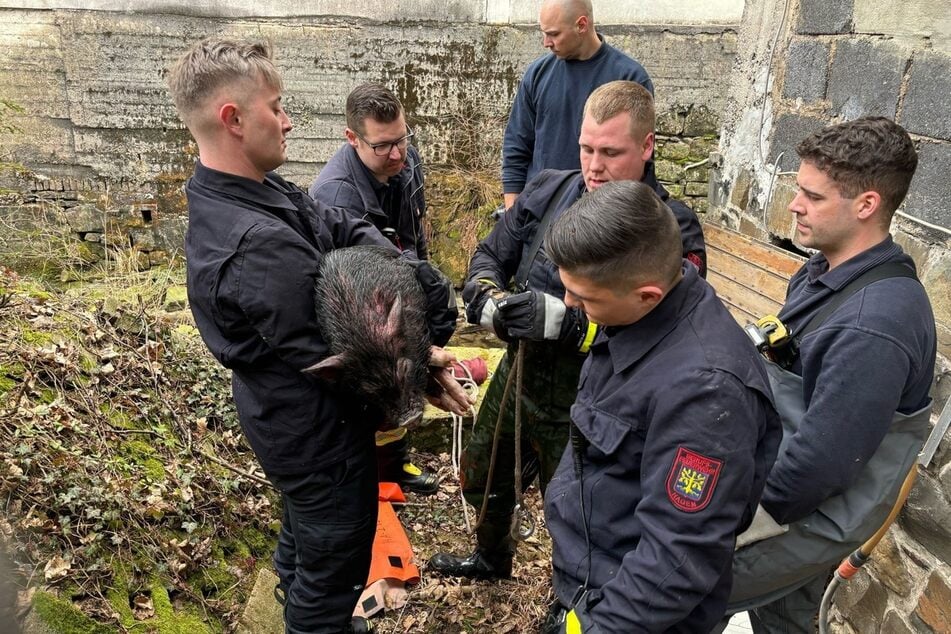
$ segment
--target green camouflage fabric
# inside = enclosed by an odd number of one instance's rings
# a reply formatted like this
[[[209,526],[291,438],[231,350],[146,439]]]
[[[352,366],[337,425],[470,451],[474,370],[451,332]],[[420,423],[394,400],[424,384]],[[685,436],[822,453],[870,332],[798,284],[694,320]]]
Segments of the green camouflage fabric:
[[[543,494],[559,463],[569,438],[570,408],[574,402],[584,356],[553,343],[525,342],[521,400],[522,406],[522,486],[526,489],[537,476]],[[477,531],[478,546],[498,557],[512,557],[515,545],[509,536],[515,503],[515,398],[516,384],[514,380],[504,412],[491,490],[485,519]],[[478,512],[482,506],[489,469],[494,433],[506,382],[516,359],[517,347],[512,344],[502,359],[490,383],[478,414],[474,430],[462,456],[463,490],[465,498]]]

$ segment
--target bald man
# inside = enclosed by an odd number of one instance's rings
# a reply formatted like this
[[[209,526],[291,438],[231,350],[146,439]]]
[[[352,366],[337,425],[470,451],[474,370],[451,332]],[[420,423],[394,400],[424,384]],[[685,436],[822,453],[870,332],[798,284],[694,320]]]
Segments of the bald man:
[[[544,45],[551,52],[531,62],[523,75],[510,115],[503,142],[502,176],[505,207],[510,209],[528,181],[543,169],[580,170],[577,147],[584,104],[588,97],[598,86],[614,80],[632,80],[642,85],[653,94],[653,86],[645,69],[636,61],[610,45],[595,30],[593,11],[590,0],[543,0],[539,19]]]

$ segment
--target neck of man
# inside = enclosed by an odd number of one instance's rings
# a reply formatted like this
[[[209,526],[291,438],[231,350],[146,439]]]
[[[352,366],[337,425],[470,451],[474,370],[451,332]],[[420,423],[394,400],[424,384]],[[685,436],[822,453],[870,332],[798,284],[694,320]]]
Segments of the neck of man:
[[[212,144],[199,145],[199,159],[205,167],[221,172],[257,181],[263,183],[265,179],[265,173],[256,168],[244,153],[235,148],[228,149],[216,147]]]
[[[585,39],[576,59],[580,61],[584,61],[593,57],[600,49],[603,43],[597,34],[593,27]]]
[[[841,245],[835,248],[825,248],[820,250],[825,257],[829,264],[829,271],[858,255],[876,246],[886,239],[889,234],[888,228],[875,227],[874,229],[870,227],[867,231],[862,232],[847,244]]]

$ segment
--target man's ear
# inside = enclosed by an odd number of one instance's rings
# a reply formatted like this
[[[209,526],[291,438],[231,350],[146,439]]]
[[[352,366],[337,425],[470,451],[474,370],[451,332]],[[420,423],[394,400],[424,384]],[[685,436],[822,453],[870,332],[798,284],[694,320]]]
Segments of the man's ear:
[[[637,289],[637,291],[640,295],[640,298],[643,303],[652,307],[660,303],[665,294],[663,290],[659,286],[648,284]]]
[[[346,359],[345,355],[339,354],[330,356],[319,362],[302,370],[305,373],[314,375],[323,380],[329,382],[335,382],[340,375]]]
[[[243,133],[242,128],[243,116],[236,104],[232,102],[226,102],[220,106],[218,113],[218,118],[226,129],[233,134],[242,135]]]
[[[579,34],[587,33],[589,26],[589,21],[587,16],[582,15],[577,19],[576,24],[577,30]]]
[[[355,132],[348,127],[345,130],[345,134],[347,141],[351,146],[355,148],[357,147],[358,139]]]
[[[642,148],[642,160],[647,161],[651,159],[654,151],[655,136],[655,132],[650,132],[645,136]]]
[[[867,220],[880,211],[881,207],[881,195],[876,191],[870,190],[861,193],[855,198],[853,203],[856,213],[857,218],[861,220]]]

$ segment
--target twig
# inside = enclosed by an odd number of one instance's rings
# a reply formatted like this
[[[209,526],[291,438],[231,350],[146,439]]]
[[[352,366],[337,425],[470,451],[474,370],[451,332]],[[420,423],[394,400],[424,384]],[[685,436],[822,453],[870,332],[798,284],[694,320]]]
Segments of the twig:
[[[246,472],[235,466],[215,456],[208,453],[203,450],[198,450],[196,453],[207,458],[213,462],[239,475],[264,485],[274,488],[270,481],[265,478]]]

